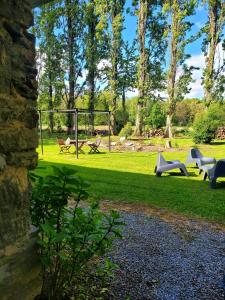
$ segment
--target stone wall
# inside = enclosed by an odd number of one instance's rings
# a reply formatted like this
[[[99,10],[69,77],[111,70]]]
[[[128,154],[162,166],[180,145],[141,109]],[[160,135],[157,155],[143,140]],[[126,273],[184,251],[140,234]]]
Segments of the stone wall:
[[[38,288],[38,283],[36,279],[39,270],[34,249],[34,243],[30,235],[29,200],[29,184],[27,176],[27,170],[35,167],[37,162],[37,154],[35,150],[38,144],[38,140],[36,128],[38,117],[36,109],[37,90],[35,60],[34,38],[32,34],[28,33],[28,29],[32,25],[33,19],[29,1],[25,0],[0,0],[0,300],[11,299],[21,300],[28,299],[32,299],[34,291],[33,287]]]

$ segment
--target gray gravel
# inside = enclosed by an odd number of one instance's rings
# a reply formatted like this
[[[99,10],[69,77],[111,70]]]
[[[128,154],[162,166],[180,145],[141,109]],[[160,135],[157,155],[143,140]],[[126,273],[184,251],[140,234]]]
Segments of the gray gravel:
[[[191,300],[195,299],[204,300],[224,299],[221,283],[225,270],[225,233],[213,231],[208,226],[198,229],[193,225],[182,227],[165,222],[158,218],[148,216],[138,213],[123,212],[122,216],[126,224],[124,231],[124,239],[116,241],[114,248],[108,256],[119,266],[115,272],[115,276],[110,288],[112,295],[110,299],[171,300]]]

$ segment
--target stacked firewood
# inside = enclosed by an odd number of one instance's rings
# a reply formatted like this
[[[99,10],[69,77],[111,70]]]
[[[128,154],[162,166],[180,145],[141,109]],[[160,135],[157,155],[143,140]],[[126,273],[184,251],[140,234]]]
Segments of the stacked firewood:
[[[161,129],[152,129],[146,132],[146,136],[149,137],[164,137],[164,133],[163,129],[159,128]]]
[[[217,139],[221,139],[221,140],[225,139],[225,127],[219,127],[216,132],[216,137]]]

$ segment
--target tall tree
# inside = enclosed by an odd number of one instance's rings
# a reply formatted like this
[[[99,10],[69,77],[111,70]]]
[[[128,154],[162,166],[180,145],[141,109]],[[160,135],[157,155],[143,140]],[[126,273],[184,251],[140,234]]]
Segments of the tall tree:
[[[117,108],[117,104],[119,97],[120,81],[119,74],[119,70],[121,62],[122,48],[122,33],[124,20],[123,13],[125,2],[124,0],[111,0],[110,6],[111,26],[112,30],[111,31],[111,40],[110,38],[111,46],[110,56],[111,68],[110,80],[111,98],[112,111],[111,114],[111,125],[113,134],[117,134],[116,113]]]
[[[216,52],[219,52],[219,44],[221,44],[225,52],[225,39],[222,45],[223,33],[223,29],[225,25],[225,2],[222,0],[207,0],[208,16],[208,21],[206,25],[204,30],[205,34],[205,38],[203,42],[203,53],[204,51],[206,65],[203,74],[204,94],[204,98],[206,106],[208,106],[215,100],[219,100],[220,98],[224,99],[225,83],[225,77],[223,73],[225,69],[225,58],[219,63],[219,61],[217,62],[218,66],[215,65]]]
[[[147,70],[147,56],[145,43],[146,41],[147,16],[149,7],[148,0],[140,0],[139,3],[138,26],[138,36],[139,48],[140,56],[138,64],[138,91],[139,95],[138,97],[137,108],[135,132],[136,135],[142,135],[143,125],[143,111],[144,103],[146,95]]]
[[[61,104],[62,100],[65,100],[65,107],[72,110],[75,106],[75,100],[83,90],[85,84],[85,80],[81,80],[82,75],[84,55],[83,50],[83,8],[82,10],[83,0],[62,0],[54,4],[49,4],[42,7],[38,12],[36,19],[36,25],[35,29],[38,33],[38,44],[44,66],[43,70],[40,74],[41,87],[47,87],[48,91],[48,109],[53,109],[55,104]],[[69,135],[73,128],[73,119],[71,114],[68,114],[67,119],[67,131]],[[50,126],[53,130],[53,114],[50,112]],[[39,96],[44,100],[43,93]],[[60,96],[61,100],[57,101]]]
[[[75,108],[75,100],[79,95],[83,88],[85,83],[79,83],[79,80],[82,76],[82,66],[83,68],[82,60],[84,59],[83,46],[83,0],[65,0],[63,12],[63,19],[61,24],[63,25],[63,30],[62,41],[64,45],[65,65],[66,69],[68,69],[68,76],[66,76],[66,80],[68,77],[69,90],[66,89],[67,95],[67,109],[71,109]],[[73,117],[70,112],[67,116],[67,133],[71,134],[73,127]]]
[[[163,88],[163,64],[165,60],[166,41],[163,35],[165,26],[165,18],[162,14],[162,1],[146,0],[139,0],[138,15],[138,34],[139,58],[137,72],[137,86],[139,95],[138,96],[136,119],[135,135],[142,135],[143,129],[146,106],[147,101],[153,98],[156,98],[156,94]],[[137,0],[132,2],[136,4]]]
[[[133,42],[130,46],[128,41],[123,43],[122,56],[120,70],[120,92],[122,99],[123,122],[124,126],[127,121],[128,116],[127,112],[126,105],[126,95],[127,91],[133,91],[135,87],[135,85],[137,78],[137,55],[136,46]]]
[[[98,31],[97,27],[99,22],[99,16],[96,11],[96,5],[95,0],[89,0],[85,6],[85,22],[87,29],[85,39],[85,48],[86,68],[88,73],[87,76],[88,102],[88,109],[93,112],[95,105],[95,97],[96,81],[98,70],[98,64],[100,60],[99,58],[98,45],[98,39],[97,37]],[[90,132],[93,133],[94,129],[94,114],[90,113]]]
[[[108,63],[105,69],[106,74],[108,81],[108,87],[111,92],[110,100],[111,104],[111,123],[112,133],[115,134],[117,133],[117,128],[116,115],[117,105],[120,95],[120,73],[122,57],[122,48],[123,44],[122,33],[124,26],[124,17],[123,12],[124,10],[125,0],[99,0],[98,3],[99,12],[101,16],[100,18],[100,22],[102,29],[106,29],[107,42],[107,51],[106,55]]]
[[[50,4],[45,6],[36,14],[35,19],[35,25],[34,30],[39,41],[37,53],[38,51],[39,58],[38,62],[42,67],[39,71],[39,90],[43,91],[39,99],[39,103],[43,98],[47,100],[47,106],[44,107],[50,110],[54,109],[56,101],[57,96],[60,91],[60,84],[57,83],[62,79],[61,72],[62,48],[54,30],[58,21],[57,17],[58,11],[58,7]],[[53,114],[51,111],[49,114],[49,128],[51,132],[53,132],[54,124],[54,119]]]
[[[167,86],[168,97],[167,110],[167,118],[165,135],[169,137],[173,137],[172,130],[172,120],[175,110],[177,101],[178,101],[182,94],[188,90],[188,86],[191,80],[191,72],[193,68],[189,68],[185,65],[184,65],[185,59],[189,57],[189,56],[185,54],[185,48],[187,44],[193,41],[193,37],[187,39],[187,34],[191,29],[192,25],[187,19],[187,17],[193,15],[196,3],[195,0],[177,0],[169,1],[171,0],[166,0],[164,4],[164,11],[167,15],[169,20],[171,20],[171,24],[169,25],[168,30],[170,38],[170,64],[168,73]],[[181,77],[178,76],[178,67],[180,68],[184,66],[184,71]]]

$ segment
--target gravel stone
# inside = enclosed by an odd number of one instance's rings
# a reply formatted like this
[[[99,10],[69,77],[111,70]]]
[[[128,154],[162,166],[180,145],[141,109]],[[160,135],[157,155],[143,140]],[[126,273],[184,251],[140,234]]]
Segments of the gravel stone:
[[[167,300],[217,300],[224,299],[223,289],[221,287],[222,279],[225,273],[225,233],[221,231],[213,231],[208,225],[198,230],[195,226],[181,227],[175,224],[168,223],[156,217],[150,217],[140,213],[131,213],[123,212],[121,216],[126,225],[123,233],[124,238],[115,242],[113,250],[109,254],[110,259],[119,266],[115,273],[115,277],[110,284],[110,288],[111,294],[110,299],[114,299]]]

